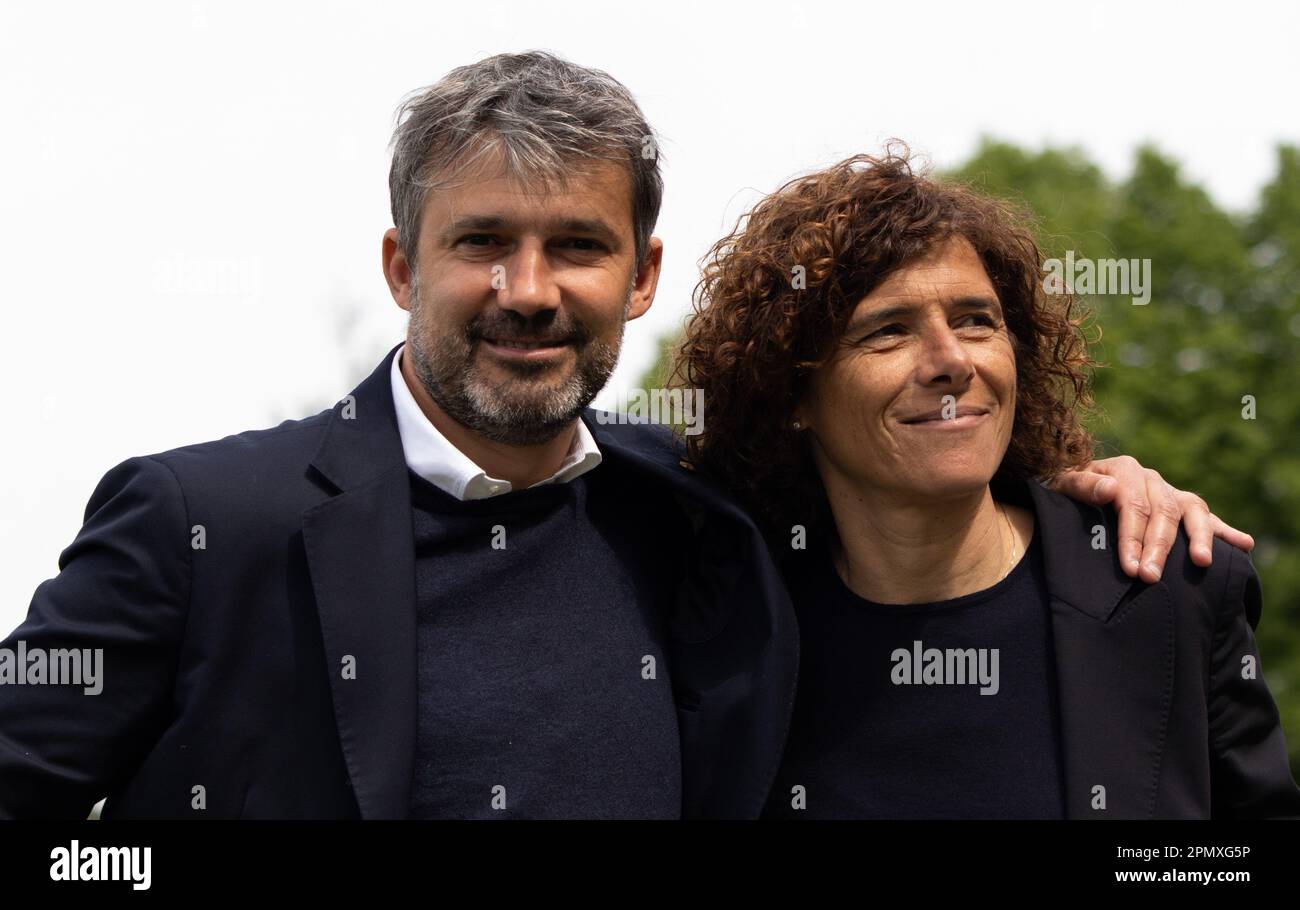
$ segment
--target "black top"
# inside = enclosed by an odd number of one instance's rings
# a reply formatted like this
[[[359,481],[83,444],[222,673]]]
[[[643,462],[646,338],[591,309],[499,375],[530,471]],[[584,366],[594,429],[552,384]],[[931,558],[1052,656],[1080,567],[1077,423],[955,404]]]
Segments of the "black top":
[[[417,591],[418,727],[411,811],[412,818],[675,818],[681,814],[680,758],[675,707],[665,657],[665,624],[673,582],[662,551],[672,540],[658,524],[662,510],[614,482],[615,467],[604,464],[575,479],[479,500],[459,501],[411,472]]]
[[[783,818],[1062,818],[1064,813],[1048,595],[1037,534],[1024,557],[1005,578],[991,588],[942,602],[885,605],[860,598],[844,585],[827,551],[811,552],[796,565],[789,580],[801,630],[801,657],[796,706],[786,753],[764,815]]]

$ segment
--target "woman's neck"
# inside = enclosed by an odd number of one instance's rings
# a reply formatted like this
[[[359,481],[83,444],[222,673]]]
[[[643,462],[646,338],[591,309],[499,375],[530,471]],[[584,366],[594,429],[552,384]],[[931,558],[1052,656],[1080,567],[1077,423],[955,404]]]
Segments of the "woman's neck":
[[[924,603],[951,599],[991,587],[1007,575],[1025,551],[1033,533],[1033,518],[1030,512],[995,502],[988,487],[968,496],[925,500],[870,494],[855,489],[828,494],[840,542],[834,549],[836,567],[845,584],[860,597],[881,603]]]

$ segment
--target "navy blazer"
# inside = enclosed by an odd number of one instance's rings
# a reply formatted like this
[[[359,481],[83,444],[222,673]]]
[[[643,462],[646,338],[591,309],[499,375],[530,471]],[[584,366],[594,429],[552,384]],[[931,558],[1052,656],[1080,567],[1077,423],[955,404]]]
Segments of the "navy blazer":
[[[1041,543],[1049,595],[1061,722],[1066,818],[1300,818],[1300,791],[1292,777],[1279,713],[1264,680],[1254,634],[1262,609],[1260,582],[1246,553],[1216,538],[1209,569],[1191,563],[1187,537],[1181,526],[1159,581],[1149,585],[1122,573],[1117,555],[1117,513],[1078,502],[1035,483],[998,483],[994,484],[995,496],[1033,510]],[[1105,548],[1093,546],[1098,526],[1105,527]],[[1254,679],[1243,668],[1243,658],[1254,667]]]
[[[1180,526],[1160,580],[1150,585],[1122,573],[1117,555],[1118,521],[1115,510],[1081,503],[1036,483],[998,478],[992,483],[994,499],[1017,504],[1034,513],[1047,584],[1060,725],[1065,817],[1071,819],[1300,818],[1300,791],[1292,778],[1279,713],[1263,678],[1254,634],[1262,609],[1260,584],[1247,554],[1215,538],[1212,567],[1202,569],[1190,561],[1187,536]],[[824,550],[786,551],[781,560],[787,578],[807,577],[808,562]]]
[[[89,696],[77,685],[0,685],[0,816],[85,818],[97,800],[107,797],[101,817],[248,818],[406,817],[412,785],[417,717],[416,595],[409,481],[391,396],[390,366],[396,345],[368,378],[334,407],[311,417],[120,462],[104,475],[89,500],[82,529],[59,557],[60,574],[37,587],[26,619],[0,648],[103,648],[103,691]],[[695,556],[670,619],[668,662],[680,729],[684,817],[757,818],[774,777],[792,712],[798,652],[794,610],[760,532],[733,501],[686,469],[665,427],[602,424],[590,409],[583,416],[604,454],[678,502],[692,520]],[[355,679],[343,678],[344,659],[355,660]],[[207,808],[193,808],[201,792]]]

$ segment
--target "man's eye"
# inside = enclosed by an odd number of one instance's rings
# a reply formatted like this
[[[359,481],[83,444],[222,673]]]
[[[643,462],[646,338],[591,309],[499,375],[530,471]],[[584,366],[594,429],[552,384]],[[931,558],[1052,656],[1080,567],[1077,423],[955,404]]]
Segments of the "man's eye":
[[[585,252],[602,250],[603,246],[598,241],[588,238],[572,238],[564,243],[575,245],[575,249]]]
[[[496,241],[496,238],[491,235],[481,234],[473,234],[464,236],[460,239],[459,243],[467,243],[474,246],[485,246]]]
[[[900,324],[892,324],[882,327],[867,335],[866,338],[872,338],[889,335],[902,334],[904,330]]]

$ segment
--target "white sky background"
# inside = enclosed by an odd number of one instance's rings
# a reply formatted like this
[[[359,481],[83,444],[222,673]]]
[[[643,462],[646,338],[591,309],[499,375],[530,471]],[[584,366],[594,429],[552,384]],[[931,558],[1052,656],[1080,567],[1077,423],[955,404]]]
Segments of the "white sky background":
[[[391,222],[386,180],[393,112],[403,95],[487,54],[541,48],[610,72],[631,90],[664,140],[665,203],[657,231],[666,244],[664,271],[653,311],[628,327],[622,364],[597,405],[606,406],[653,360],[656,339],[686,316],[700,256],[757,197],[793,176],[899,136],[943,167],[968,157],[982,132],[1027,145],[1079,143],[1115,177],[1127,173],[1136,144],[1152,139],[1229,208],[1247,208],[1271,173],[1276,142],[1299,143],[1300,13],[1294,4],[1072,3],[1052,10],[1040,3],[646,4],[519,2],[463,3],[6,3],[0,9],[0,372],[7,401],[0,458],[0,634],[22,621],[36,585],[57,573],[57,556],[76,534],[93,485],[118,461],[314,413],[346,394],[404,334],[405,320],[381,277],[380,238]],[[352,307],[360,317],[342,334],[339,317]]]

